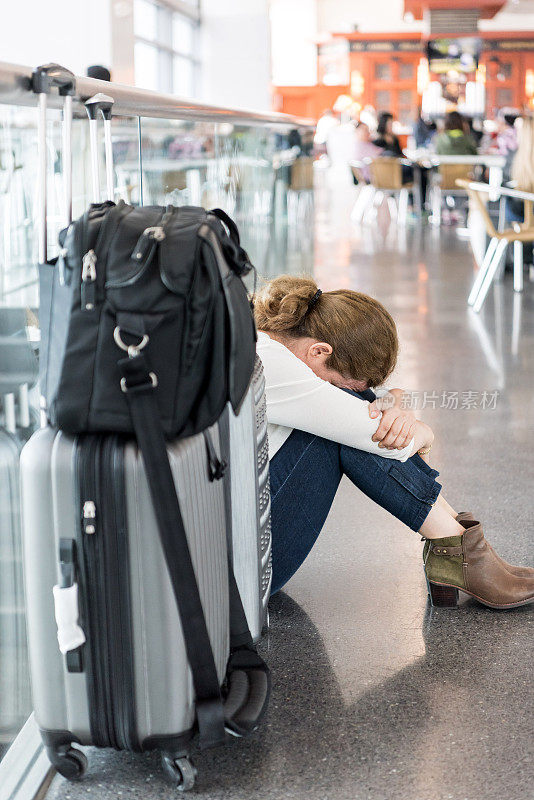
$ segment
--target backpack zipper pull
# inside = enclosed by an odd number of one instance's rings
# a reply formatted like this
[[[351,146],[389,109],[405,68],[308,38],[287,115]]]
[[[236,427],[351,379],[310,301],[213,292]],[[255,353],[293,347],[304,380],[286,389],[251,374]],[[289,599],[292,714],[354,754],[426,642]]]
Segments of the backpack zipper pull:
[[[84,502],[83,509],[83,529],[85,534],[91,535],[96,533],[96,506],[94,502],[90,500]]]
[[[83,256],[82,265],[81,303],[82,309],[89,310],[94,310],[96,295],[96,287],[95,285],[97,276],[96,267],[97,258],[95,251],[91,249]]]

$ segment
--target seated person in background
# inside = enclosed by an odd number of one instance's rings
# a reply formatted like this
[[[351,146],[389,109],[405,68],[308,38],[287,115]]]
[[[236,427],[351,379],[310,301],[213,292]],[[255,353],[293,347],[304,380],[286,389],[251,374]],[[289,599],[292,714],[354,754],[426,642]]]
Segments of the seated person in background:
[[[516,151],[518,147],[518,137],[517,132],[514,126],[516,120],[519,115],[511,110],[502,109],[499,113],[497,123],[498,127],[496,140],[499,153],[506,156]]]
[[[374,145],[382,149],[380,156],[387,157],[403,158],[405,157],[398,138],[392,131],[393,115],[389,112],[381,112],[378,119],[377,135],[373,142]],[[402,164],[402,184],[412,183],[416,178],[414,167],[407,164]],[[422,168],[417,167],[417,172],[421,190],[422,203],[424,204],[425,200],[427,183],[427,170]]]
[[[484,135],[481,121],[469,116],[464,116],[464,133],[473,140],[478,150],[480,149]]]
[[[398,138],[392,131],[393,115],[389,112],[381,112],[378,117],[377,134],[373,142],[375,145],[383,150],[382,155],[392,157],[398,157],[402,158],[404,155]]]
[[[419,109],[418,117],[413,128],[413,133],[417,149],[418,148],[427,148],[435,135],[437,130],[436,124],[429,119],[427,121],[422,114],[421,109]]]
[[[518,146],[511,164],[510,176],[516,189],[528,192],[534,192],[534,119],[527,115],[523,118],[518,140]],[[524,202],[519,199],[506,197],[505,218],[509,226],[513,222],[524,222]]]
[[[445,120],[444,131],[436,136],[434,142],[435,148],[435,152],[440,155],[477,155],[477,149],[476,143],[470,135],[465,133],[464,121],[462,115],[455,111],[447,113]]]
[[[368,158],[372,159],[377,157],[382,153],[382,149],[372,142],[368,125],[361,121],[356,124],[356,134],[354,146],[354,161],[361,161]],[[370,174],[368,164],[361,168],[361,172],[366,181],[370,183]]]
[[[383,390],[378,400],[370,389],[381,385],[391,374],[397,361],[398,343],[395,323],[384,307],[371,297],[348,289],[321,292],[312,278],[283,275],[269,282],[255,297],[254,310],[258,333],[257,350],[265,369],[272,509],[272,592],[280,590],[305,560],[324,526],[343,474],[368,497],[427,540],[424,549],[424,571],[435,603],[456,606],[459,588],[487,606],[505,609],[534,602],[534,569],[506,564],[486,542],[481,524],[468,512],[459,514],[444,498],[437,471],[428,464],[434,434],[429,427],[404,408],[402,389]],[[392,580],[392,592],[398,589],[403,577],[400,572]],[[358,527],[358,508],[353,509],[355,534]],[[482,506],[488,502],[480,491]]]

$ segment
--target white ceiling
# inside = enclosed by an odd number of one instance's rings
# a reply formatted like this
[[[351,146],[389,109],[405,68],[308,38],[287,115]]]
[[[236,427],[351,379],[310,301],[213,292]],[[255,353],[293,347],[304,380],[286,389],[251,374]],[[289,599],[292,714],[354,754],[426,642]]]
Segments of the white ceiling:
[[[509,0],[501,13],[512,14],[530,14],[534,15],[534,0]]]
[[[350,31],[356,23],[361,32],[384,31],[416,31],[422,29],[422,22],[406,22],[403,18],[404,0],[379,0],[375,3],[371,0],[315,0],[317,29],[320,34],[326,34],[333,31]],[[534,30],[534,0],[508,0],[506,6],[491,20],[480,20],[480,30]],[[301,3],[305,0],[284,0],[286,8],[294,3]],[[314,3],[307,0],[308,9]]]

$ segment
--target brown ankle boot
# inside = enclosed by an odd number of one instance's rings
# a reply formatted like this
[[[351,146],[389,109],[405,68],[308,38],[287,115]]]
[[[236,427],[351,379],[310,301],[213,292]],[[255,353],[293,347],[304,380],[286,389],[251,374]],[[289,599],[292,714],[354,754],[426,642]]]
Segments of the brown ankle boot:
[[[534,576],[517,576],[510,573],[484,538],[481,523],[474,521],[461,536],[430,540],[425,565],[425,571],[433,606],[457,606],[459,589],[474,597],[486,606],[503,609],[512,608],[534,602]]]
[[[499,556],[488,542],[488,545],[493,551],[496,557],[510,573],[519,577],[525,577],[534,576],[534,568],[511,565]],[[475,518],[471,512],[461,512],[457,515],[456,520],[465,527],[469,527],[466,523],[470,523],[475,522]]]

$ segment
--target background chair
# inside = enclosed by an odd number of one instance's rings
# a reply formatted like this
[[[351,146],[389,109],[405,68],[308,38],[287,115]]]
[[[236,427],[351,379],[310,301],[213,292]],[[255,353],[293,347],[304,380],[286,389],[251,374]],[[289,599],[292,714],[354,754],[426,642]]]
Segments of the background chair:
[[[287,200],[288,204],[288,217],[292,222],[301,223],[307,219],[308,214],[313,212],[314,167],[314,158],[310,156],[298,156],[290,167],[290,177]]]
[[[513,227],[502,231],[496,230],[482,196],[490,192],[489,184],[487,193],[484,189],[475,189],[469,181],[459,179],[456,183],[466,191],[473,206],[480,214],[485,224],[487,234],[490,240],[483,262],[478,272],[467,302],[478,314],[483,304],[491,284],[497,275],[505,255],[508,244],[513,243],[514,247],[514,291],[519,292],[523,290],[523,243],[528,242],[534,242],[534,216],[531,201],[524,200],[524,223],[513,223]]]
[[[402,183],[402,160],[396,158],[380,157],[370,162],[369,167],[371,182],[375,190],[373,205],[377,208],[386,198],[390,212],[396,213],[399,225],[405,225],[407,220],[407,213],[410,192],[412,194],[414,205],[420,215],[422,207],[420,185],[416,182]]]
[[[432,212],[432,224],[440,226],[442,215],[441,213],[444,196],[460,196],[467,197],[467,192],[458,183],[458,181],[468,181],[473,178],[472,169],[472,165],[461,163],[444,163],[438,165],[437,172],[434,172],[432,185],[430,191],[430,197]]]

